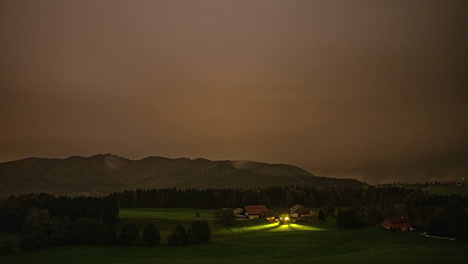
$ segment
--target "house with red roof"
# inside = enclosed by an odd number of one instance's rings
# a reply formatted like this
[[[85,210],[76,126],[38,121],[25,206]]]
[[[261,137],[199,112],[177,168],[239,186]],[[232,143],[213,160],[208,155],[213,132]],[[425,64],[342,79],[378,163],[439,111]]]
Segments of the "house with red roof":
[[[266,205],[250,205],[248,206],[244,206],[245,215],[250,219],[254,219],[263,218],[267,215],[269,211]]]
[[[405,216],[400,216],[398,217],[388,217],[379,225],[382,227],[388,229],[392,231],[411,231],[415,229],[411,226],[411,220],[409,217]]]

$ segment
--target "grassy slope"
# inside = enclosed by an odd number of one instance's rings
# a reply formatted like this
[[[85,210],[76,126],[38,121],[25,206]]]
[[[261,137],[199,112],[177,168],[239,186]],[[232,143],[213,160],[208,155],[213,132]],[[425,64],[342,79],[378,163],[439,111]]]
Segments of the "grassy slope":
[[[15,255],[0,256],[0,263],[151,263],[237,263],[241,262],[270,263],[297,263],[302,262],[329,263],[462,263],[468,247],[468,243],[464,241],[449,242],[429,239],[421,237],[416,233],[408,234],[389,232],[376,227],[341,230],[335,228],[333,220],[302,225],[279,226],[261,221],[239,221],[234,229],[228,230],[219,226],[212,217],[212,210],[200,210],[201,216],[210,221],[213,231],[213,243],[183,247],[174,247],[162,246],[154,248],[107,246],[74,246],[48,249],[30,252],[21,252]],[[131,220],[143,225],[149,222],[155,222],[161,231],[164,239],[178,221],[187,226],[195,215],[195,209],[122,209],[121,216],[123,221]]]

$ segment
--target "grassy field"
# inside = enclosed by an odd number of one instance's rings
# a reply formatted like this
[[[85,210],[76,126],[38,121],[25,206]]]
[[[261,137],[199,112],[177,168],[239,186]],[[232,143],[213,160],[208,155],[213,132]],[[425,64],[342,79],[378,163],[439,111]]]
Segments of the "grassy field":
[[[333,218],[323,222],[316,222],[286,225],[271,224],[264,221],[238,221],[232,229],[224,228],[215,223],[212,210],[199,210],[203,219],[209,220],[213,231],[213,241],[207,244],[182,247],[171,247],[163,245],[155,248],[111,246],[69,246],[0,256],[0,263],[65,263],[69,264],[80,263],[239,263],[386,263],[465,263],[468,246],[467,241],[443,241],[425,238],[416,233],[394,233],[375,227],[358,228],[346,230],[336,229]],[[132,221],[142,226],[150,222],[155,223],[161,231],[164,241],[177,222],[187,226],[195,216],[195,209],[121,209],[121,222]]]

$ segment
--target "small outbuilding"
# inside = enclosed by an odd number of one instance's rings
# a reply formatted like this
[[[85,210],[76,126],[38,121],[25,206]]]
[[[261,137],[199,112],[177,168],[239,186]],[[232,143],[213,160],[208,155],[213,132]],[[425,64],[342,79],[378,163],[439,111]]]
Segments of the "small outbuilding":
[[[246,218],[245,211],[243,208],[236,208],[233,210],[233,214],[237,217],[235,218],[241,218],[239,219]]]
[[[379,225],[382,227],[388,229],[392,231],[411,231],[415,229],[411,226],[411,220],[409,217],[405,216],[401,216],[399,217],[388,217]]]
[[[250,219],[253,219],[264,218],[269,211],[266,205],[251,205],[247,206],[244,206],[245,215]]]

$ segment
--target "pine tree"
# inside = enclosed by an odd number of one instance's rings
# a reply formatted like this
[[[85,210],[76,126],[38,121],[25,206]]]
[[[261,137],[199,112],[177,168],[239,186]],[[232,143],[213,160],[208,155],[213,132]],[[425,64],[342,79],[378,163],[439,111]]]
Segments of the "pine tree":
[[[189,236],[187,231],[184,227],[179,224],[178,223],[175,229],[174,229],[172,234],[167,238],[169,246],[170,245],[187,245],[189,242]]]
[[[152,224],[148,224],[144,229],[143,233],[142,238],[144,245],[151,246],[159,245],[161,237],[158,229]]]

